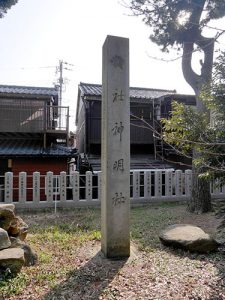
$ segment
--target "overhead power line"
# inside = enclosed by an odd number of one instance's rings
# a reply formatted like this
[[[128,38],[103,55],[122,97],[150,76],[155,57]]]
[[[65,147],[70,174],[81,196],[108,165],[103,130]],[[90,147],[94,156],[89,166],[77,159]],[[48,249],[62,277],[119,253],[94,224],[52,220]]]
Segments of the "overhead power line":
[[[19,67],[2,67],[1,66],[0,71],[11,70],[24,70],[39,69],[47,69],[52,68],[52,69],[56,67],[54,66],[38,66],[34,67],[36,66],[26,67],[21,66]]]

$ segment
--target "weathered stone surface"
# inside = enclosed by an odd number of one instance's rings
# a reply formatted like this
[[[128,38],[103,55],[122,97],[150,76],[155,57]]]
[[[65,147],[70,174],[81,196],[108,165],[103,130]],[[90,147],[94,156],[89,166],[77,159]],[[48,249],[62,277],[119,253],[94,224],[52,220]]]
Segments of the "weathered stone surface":
[[[20,247],[24,250],[25,266],[31,266],[36,264],[38,260],[37,254],[35,254],[29,245],[25,244],[24,244]]]
[[[7,231],[3,230],[5,229],[0,228],[0,250],[5,249],[10,247],[11,245],[10,239],[9,239]]]
[[[17,274],[21,270],[22,266],[30,266],[36,264],[38,260],[37,255],[32,251],[31,247],[24,242],[27,235],[28,230],[28,226],[19,216],[15,216],[14,211],[16,206],[9,204],[0,205],[0,222],[7,230],[0,228],[0,280],[7,268],[10,270],[12,274]]]
[[[12,237],[10,237],[11,244],[11,248],[20,248],[24,250],[25,266],[29,266],[34,265],[37,263],[38,259],[37,254],[34,253],[30,246],[26,244],[18,238]]]
[[[163,245],[174,247],[177,248],[181,248],[192,252],[196,252],[205,253],[217,250],[219,243],[211,237],[200,228],[196,226],[185,224],[175,224],[168,227],[160,233],[159,237]]]
[[[10,269],[11,273],[13,274],[17,274],[21,269],[25,262],[23,249],[19,248],[8,248],[10,249],[1,250],[0,253],[0,276],[6,269]]]
[[[22,241],[26,238],[28,230],[28,226],[21,218],[17,216],[11,222],[10,226],[8,230],[8,234],[11,236],[15,237],[19,237]]]
[[[11,245],[10,248],[18,248],[20,247],[25,243],[18,238],[14,237],[9,237],[10,241],[11,241]]]
[[[13,211],[15,214],[15,205],[13,204],[7,204],[4,203],[0,204],[0,210],[3,209],[9,209]]]
[[[7,208],[0,208],[0,227],[6,230],[8,230],[12,221],[15,217],[15,215],[13,211],[11,209]]]
[[[101,159],[102,179],[101,202],[101,249],[105,256],[109,258],[118,258],[129,257],[130,253],[130,157],[130,112],[129,89],[129,39],[113,36],[107,36],[106,40],[103,46],[102,101],[102,116]]]
[[[25,240],[27,236],[28,230],[27,228],[21,228],[21,230],[18,236],[22,242],[23,241]]]

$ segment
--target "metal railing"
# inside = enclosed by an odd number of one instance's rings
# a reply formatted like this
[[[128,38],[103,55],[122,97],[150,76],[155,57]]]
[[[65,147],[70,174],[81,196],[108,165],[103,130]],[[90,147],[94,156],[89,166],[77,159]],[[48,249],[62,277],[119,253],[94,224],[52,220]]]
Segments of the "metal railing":
[[[11,105],[5,106],[0,106],[0,132],[27,132],[32,133],[51,131],[51,132],[58,131],[68,131],[69,117],[69,107],[61,106],[44,105],[16,106],[15,105],[9,106]]]

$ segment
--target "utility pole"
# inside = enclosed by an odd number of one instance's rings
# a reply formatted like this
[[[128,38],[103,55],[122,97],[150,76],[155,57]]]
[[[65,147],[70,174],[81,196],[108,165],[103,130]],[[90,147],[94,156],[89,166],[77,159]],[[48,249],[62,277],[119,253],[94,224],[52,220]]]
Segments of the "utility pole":
[[[60,60],[59,63],[59,69],[58,67],[59,75],[59,80],[58,78],[59,86],[59,105],[61,108],[62,104],[62,93],[64,81],[63,76],[63,60]]]
[[[58,81],[59,87],[59,104],[58,102],[59,110],[59,126],[61,129],[61,125],[62,119],[61,121],[62,115],[62,114],[63,106],[62,108],[63,102],[62,96],[63,92],[63,87],[66,82],[63,77],[63,71],[66,70],[72,71],[73,70],[67,67],[68,66],[73,66],[75,65],[66,62],[62,60],[59,60],[59,65],[56,69],[56,73],[58,74],[59,73]],[[67,117],[69,117],[68,115]]]
[[[62,99],[63,87],[65,83],[66,85],[66,80],[64,80],[63,75],[63,71],[66,70],[71,71],[73,70],[67,67],[70,66],[74,66],[74,65],[69,63],[62,60],[59,60],[59,65],[60,66],[56,67],[56,73],[59,73],[59,76],[57,82],[58,80],[59,88],[59,106],[62,106],[63,102],[62,104]]]

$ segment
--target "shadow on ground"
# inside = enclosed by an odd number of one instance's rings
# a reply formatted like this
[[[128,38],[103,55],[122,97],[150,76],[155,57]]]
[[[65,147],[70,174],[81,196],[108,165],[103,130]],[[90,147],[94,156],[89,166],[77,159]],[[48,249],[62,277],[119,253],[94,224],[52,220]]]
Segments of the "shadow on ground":
[[[113,260],[105,258],[102,252],[98,251],[97,253],[82,266],[68,273],[67,279],[56,286],[41,299],[44,300],[68,300],[66,299],[74,300],[99,299],[99,296],[103,293],[109,297],[110,300],[113,295],[113,291],[106,290],[110,283],[127,261],[127,259]]]
[[[196,270],[199,270],[199,285],[204,285],[208,287],[209,291],[205,297],[197,297],[189,298],[195,300],[195,299],[208,300],[225,300],[225,245],[221,245],[218,250],[213,252],[207,253],[201,253],[191,252],[180,249],[170,247],[162,246],[162,249],[168,253],[171,257],[175,256],[179,258],[184,261],[187,265],[191,263],[194,266],[195,270],[193,268],[193,274],[189,275],[197,278],[197,275],[194,275],[194,271],[196,274]],[[214,269],[215,277],[211,278],[212,272],[212,268]],[[185,273],[185,267],[184,270]]]

